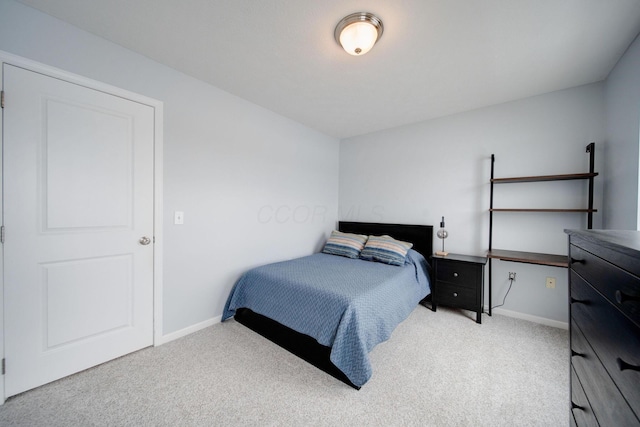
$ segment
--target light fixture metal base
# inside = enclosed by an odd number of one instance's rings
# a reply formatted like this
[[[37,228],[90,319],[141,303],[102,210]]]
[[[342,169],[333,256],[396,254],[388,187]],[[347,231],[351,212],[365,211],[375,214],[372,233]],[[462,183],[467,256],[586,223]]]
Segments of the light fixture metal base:
[[[334,37],[337,43],[346,50],[345,46],[340,42],[340,37],[343,30],[350,25],[359,22],[364,22],[373,26],[376,30],[377,36],[373,44],[375,44],[381,37],[384,31],[384,27],[381,19],[369,12],[357,12],[346,16],[336,25],[334,32]]]

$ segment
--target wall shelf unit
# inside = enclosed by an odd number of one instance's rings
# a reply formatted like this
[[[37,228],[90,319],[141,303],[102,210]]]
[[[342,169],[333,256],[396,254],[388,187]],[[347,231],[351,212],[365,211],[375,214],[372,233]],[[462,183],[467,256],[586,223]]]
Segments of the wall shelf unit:
[[[490,205],[489,238],[489,249],[487,254],[489,267],[489,278],[488,282],[489,290],[489,301],[488,314],[491,315],[492,309],[492,259],[498,259],[504,261],[516,262],[565,268],[569,267],[569,260],[567,255],[563,255],[516,251],[493,248],[493,217],[495,212],[562,213],[587,213],[587,228],[591,229],[593,225],[593,213],[598,212],[593,207],[594,178],[599,174],[594,172],[595,152],[595,143],[592,142],[585,147],[589,157],[589,172],[585,173],[516,177],[494,178],[495,155],[491,155]],[[494,186],[500,184],[511,184],[556,181],[566,181],[569,180],[588,180],[588,207],[567,209],[557,208],[494,208]]]

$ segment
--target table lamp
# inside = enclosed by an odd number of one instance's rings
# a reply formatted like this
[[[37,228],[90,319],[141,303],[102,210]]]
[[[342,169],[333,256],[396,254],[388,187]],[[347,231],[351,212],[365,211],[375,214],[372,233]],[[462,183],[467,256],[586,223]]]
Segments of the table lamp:
[[[441,256],[445,256],[449,253],[445,251],[444,246],[444,242],[447,237],[448,237],[448,233],[446,229],[445,228],[444,229],[445,225],[444,215],[440,223],[440,228],[437,232],[437,237],[441,239],[442,239],[442,251],[435,251],[436,255]]]

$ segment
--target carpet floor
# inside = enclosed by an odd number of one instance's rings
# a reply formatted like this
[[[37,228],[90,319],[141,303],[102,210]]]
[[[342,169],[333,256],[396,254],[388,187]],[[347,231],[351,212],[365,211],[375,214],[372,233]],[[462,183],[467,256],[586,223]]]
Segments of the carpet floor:
[[[0,426],[295,426],[568,426],[569,419],[568,331],[498,315],[483,317],[483,325],[475,324],[473,313],[441,307],[435,313],[419,305],[394,332],[390,340],[377,346],[370,354],[374,374],[370,381],[357,391],[303,361],[232,320],[208,328],[158,347],[148,348],[10,398],[0,408]]]

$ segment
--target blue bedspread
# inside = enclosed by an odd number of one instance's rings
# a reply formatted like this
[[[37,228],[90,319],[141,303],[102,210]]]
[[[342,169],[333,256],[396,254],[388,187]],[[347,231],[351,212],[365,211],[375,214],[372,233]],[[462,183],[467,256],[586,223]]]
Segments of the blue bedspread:
[[[255,268],[244,274],[235,285],[227,301],[222,317],[223,321],[233,316],[237,308],[247,308],[272,319],[296,331],[313,337],[322,345],[331,347],[330,359],[357,387],[365,384],[371,378],[372,372],[368,354],[376,344],[388,340],[396,326],[406,318],[422,299],[430,293],[426,259],[417,252],[410,249],[405,266],[400,267],[321,253],[288,261],[271,264]]]

